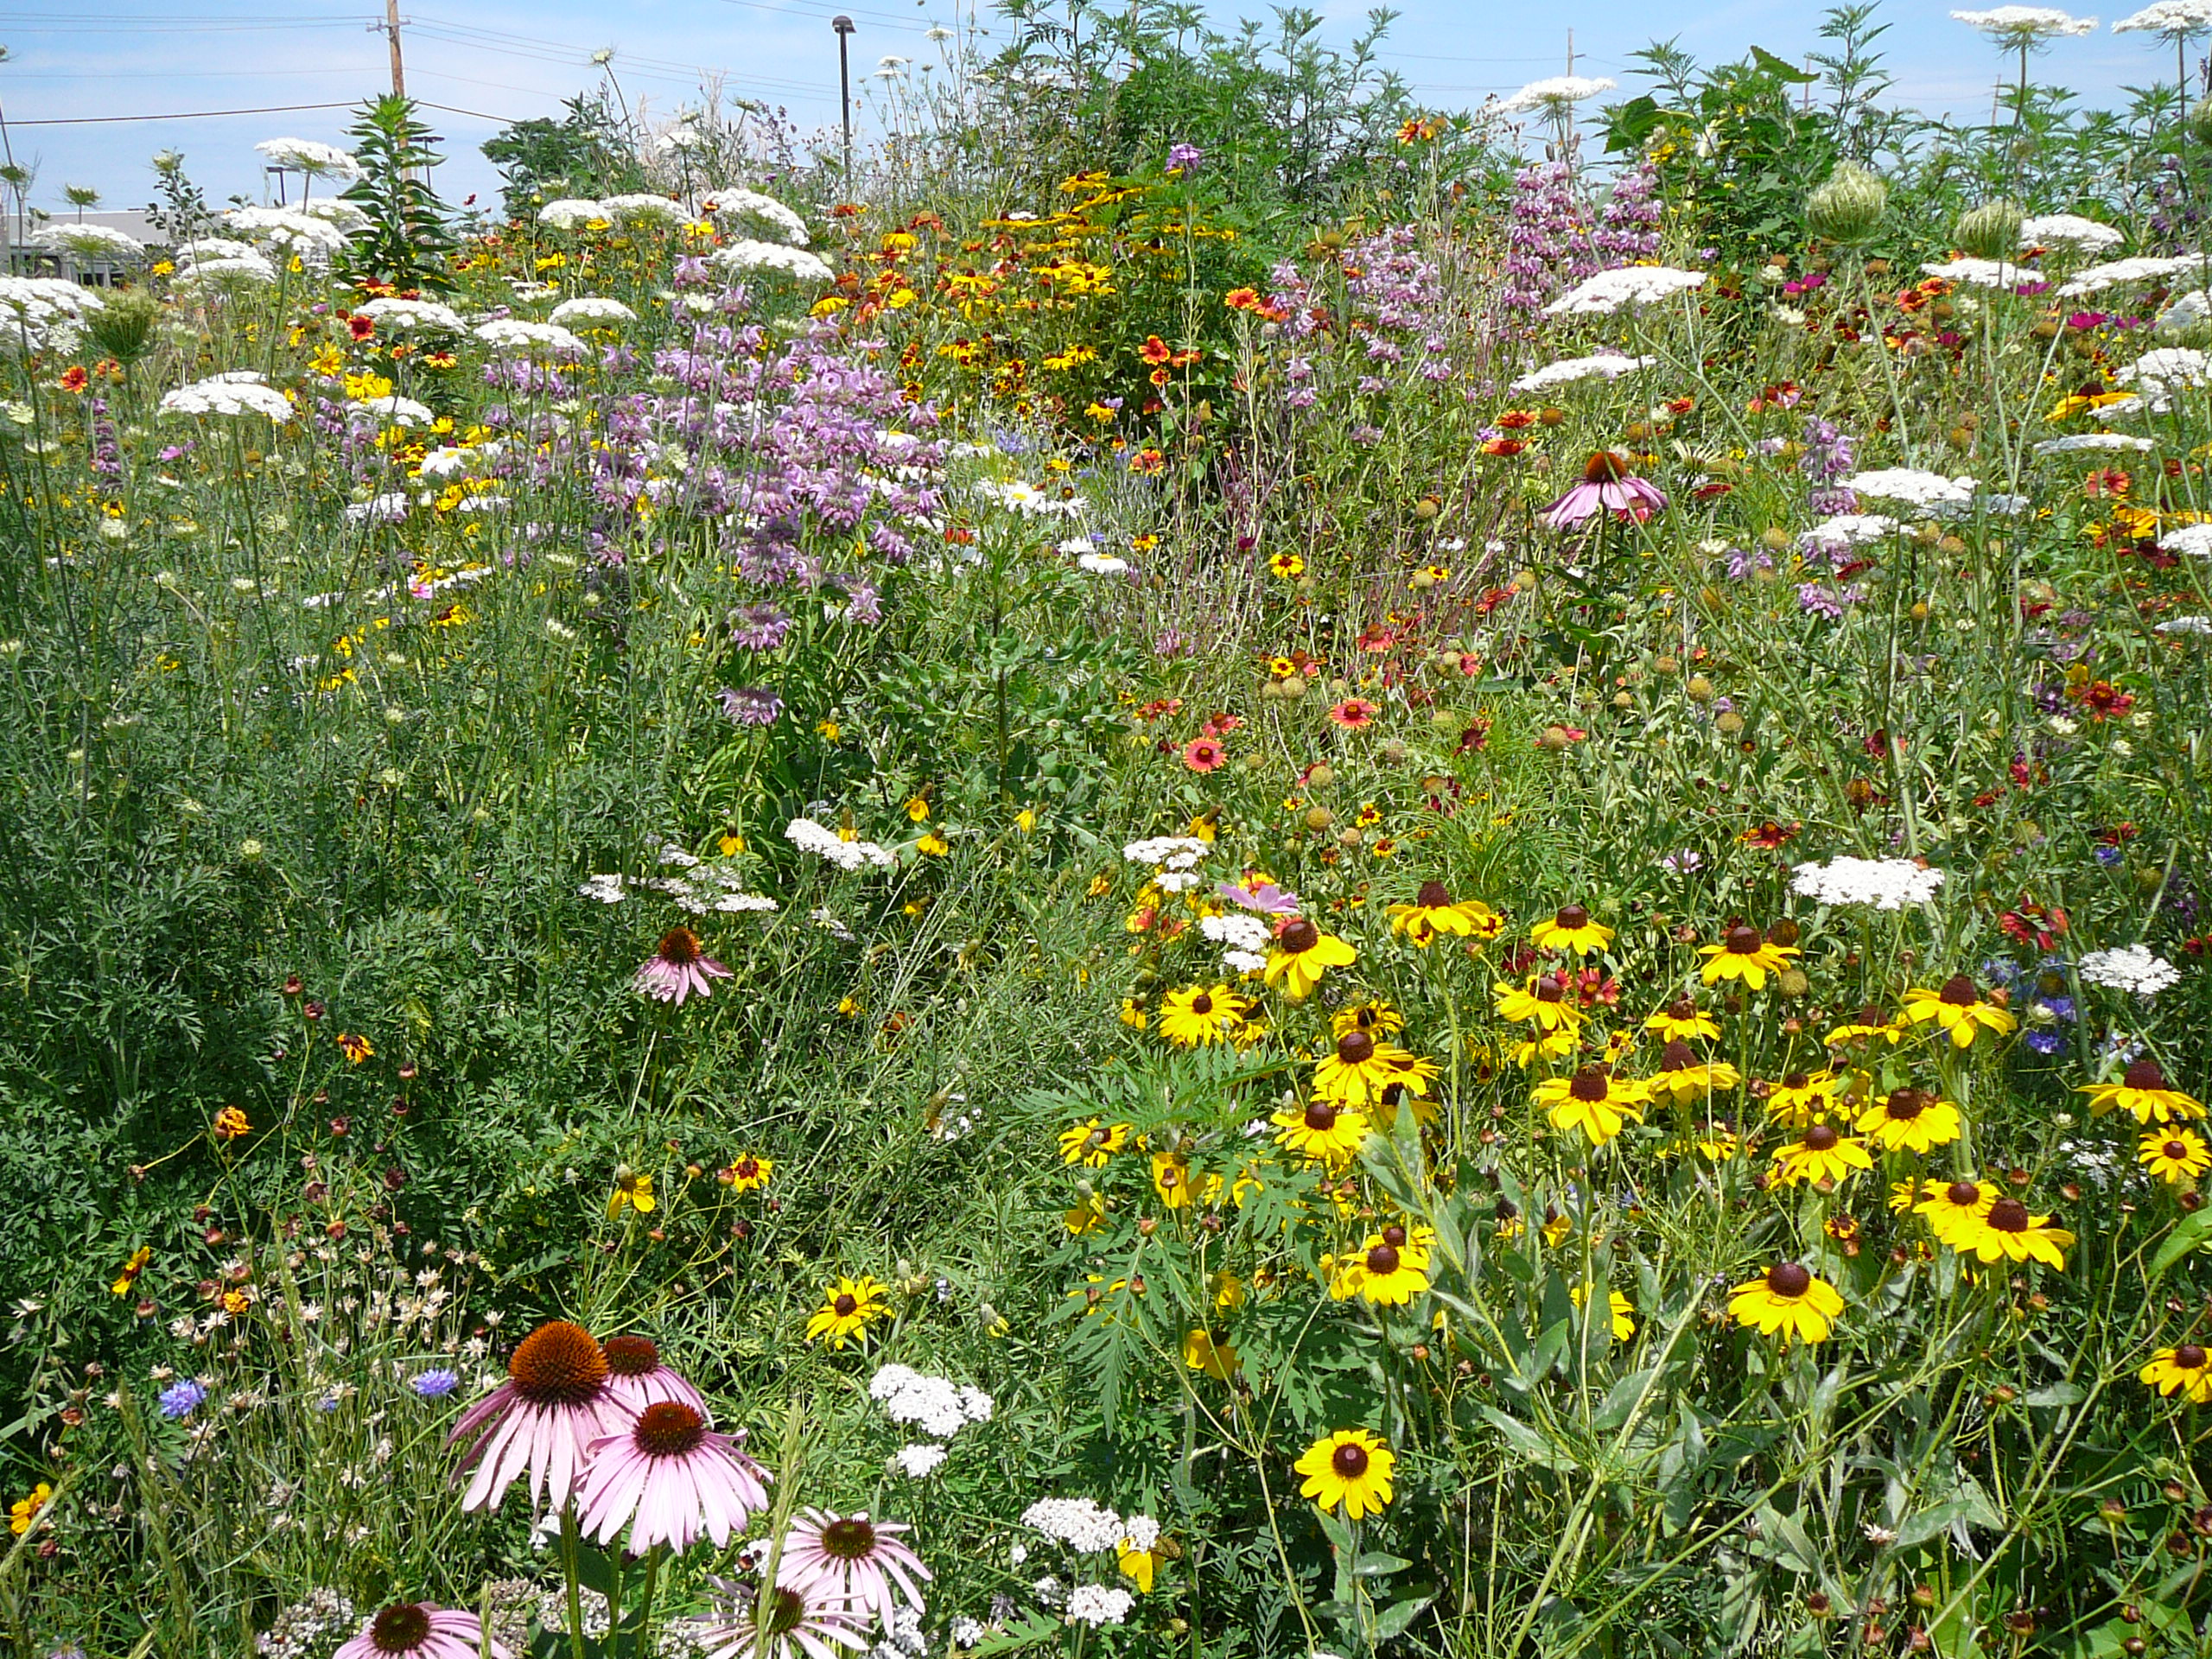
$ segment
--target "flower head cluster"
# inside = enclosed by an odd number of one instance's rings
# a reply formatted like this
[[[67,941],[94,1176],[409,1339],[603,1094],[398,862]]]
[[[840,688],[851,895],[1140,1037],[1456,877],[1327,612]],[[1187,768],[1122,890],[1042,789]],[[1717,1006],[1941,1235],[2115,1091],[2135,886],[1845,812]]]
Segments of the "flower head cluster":
[[[280,423],[291,420],[294,412],[290,402],[282,392],[266,385],[257,371],[241,371],[218,375],[174,390],[163,395],[157,408],[164,415],[216,416],[228,417],[255,414]]]
[[[822,858],[847,871],[855,871],[865,866],[888,868],[896,861],[894,855],[879,844],[844,836],[808,818],[798,818],[787,824],[785,836],[800,850]]]
[[[1624,308],[1654,304],[1704,286],[1708,274],[1664,266],[1633,265],[1602,271],[1586,278],[1541,309],[1548,315],[1608,315]]]
[[[779,274],[801,283],[827,283],[835,278],[834,270],[817,254],[780,243],[742,238],[726,244],[711,256],[714,264],[733,272]]]
[[[1023,1523],[1080,1554],[1095,1554],[1116,1548],[1127,1534],[1125,1522],[1113,1511],[1087,1498],[1045,1498],[1033,1503],[1021,1515]]]
[[[1791,890],[1827,906],[1865,905],[1891,912],[1931,900],[1945,878],[1943,872],[1908,859],[1862,859],[1844,855],[1821,864],[1811,861],[1796,866]]]
[[[1593,378],[1609,381],[1656,365],[1656,358],[1612,353],[1603,353],[1559,360],[1521,376],[1510,383],[1509,390],[1520,393],[1535,393]]]
[[[326,143],[297,137],[278,137],[257,143],[253,148],[266,157],[270,166],[300,172],[313,177],[357,179],[363,175],[362,167],[353,153]]]
[[[1860,496],[1900,503],[1925,512],[1948,507],[1967,505],[1974,501],[1976,486],[1971,476],[1949,477],[1918,468],[1892,467],[1851,474],[1842,480],[1844,486]]]
[[[1618,83],[1609,79],[1565,75],[1536,80],[1524,86],[1497,105],[1503,113],[1560,112],[1616,88]]]
[[[979,1389],[917,1371],[894,1363],[880,1367],[870,1380],[868,1393],[893,1421],[918,1427],[930,1435],[949,1440],[967,1426],[989,1421],[994,1408],[991,1396]]]
[[[2096,18],[2077,18],[2059,9],[2015,4],[2006,4],[1985,11],[1954,10],[1951,18],[1987,33],[2001,46],[2014,48],[2036,44],[2050,38],[2082,36],[2094,32]]]
[[[2085,952],[2078,964],[2082,981],[2103,988],[2150,998],[2178,982],[2181,975],[2171,963],[2152,952],[2147,946],[2139,944],[2120,948]]]
[[[772,239],[799,249],[807,246],[810,238],[804,219],[784,203],[765,194],[741,187],[728,187],[699,193],[696,200],[701,213],[723,222],[734,220],[744,224],[747,229],[765,232]]]

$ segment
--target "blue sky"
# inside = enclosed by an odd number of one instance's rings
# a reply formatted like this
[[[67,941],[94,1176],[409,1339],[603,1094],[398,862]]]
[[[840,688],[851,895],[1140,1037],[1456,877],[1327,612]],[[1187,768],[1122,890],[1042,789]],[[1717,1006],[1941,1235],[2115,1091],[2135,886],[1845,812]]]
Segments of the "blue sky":
[[[333,0],[184,0],[166,14],[145,0],[92,0],[71,10],[45,0],[46,10],[0,10],[0,95],[16,158],[39,165],[34,201],[56,207],[64,183],[92,185],[115,207],[143,205],[153,189],[149,156],[175,148],[212,199],[264,190],[254,142],[278,135],[338,140],[346,120],[343,108],[78,125],[30,125],[59,118],[256,109],[350,101],[385,85],[387,51],[372,6]],[[804,132],[836,118],[835,10],[853,16],[856,80],[884,54],[933,55],[922,30],[959,20],[959,0],[632,0],[620,7],[547,0],[424,0],[425,10],[403,4],[410,92],[442,108],[429,111],[454,157],[437,179],[448,198],[496,192],[497,175],[474,149],[505,119],[558,113],[560,99],[596,81],[589,54],[610,47],[626,96],[664,111],[696,92],[702,74],[720,76],[730,90],[786,106]],[[1765,0],[1655,6],[1623,0],[1568,0],[1556,7],[1506,7],[1464,0],[1405,0],[1386,59],[1432,106],[1454,108],[1565,69],[1570,26],[1580,73],[1611,75],[1633,90],[1626,57],[1658,35],[1708,61],[1740,54],[1753,42],[1794,60],[1816,44],[1817,7]],[[1886,46],[1898,98],[1933,111],[1986,111],[1999,63],[1995,51],[1939,4],[1889,0]],[[2172,56],[2150,36],[2097,35],[2056,42],[2036,72],[2098,104],[2119,103],[2122,88],[2173,74]],[[1331,37],[1348,41],[1364,15],[1360,0],[1323,0]]]

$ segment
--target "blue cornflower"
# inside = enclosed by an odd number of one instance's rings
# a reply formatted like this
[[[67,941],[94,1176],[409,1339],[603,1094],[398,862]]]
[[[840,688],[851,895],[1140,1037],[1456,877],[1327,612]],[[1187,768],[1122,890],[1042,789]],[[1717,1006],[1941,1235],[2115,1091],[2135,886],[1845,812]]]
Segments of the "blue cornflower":
[[[174,1421],[185,1419],[207,1398],[207,1390],[198,1382],[188,1379],[175,1383],[161,1393],[158,1398],[159,1408],[165,1418]]]
[[[427,1400],[441,1399],[451,1395],[459,1388],[461,1380],[457,1372],[449,1369],[440,1368],[429,1370],[414,1378],[411,1386],[419,1397]]]

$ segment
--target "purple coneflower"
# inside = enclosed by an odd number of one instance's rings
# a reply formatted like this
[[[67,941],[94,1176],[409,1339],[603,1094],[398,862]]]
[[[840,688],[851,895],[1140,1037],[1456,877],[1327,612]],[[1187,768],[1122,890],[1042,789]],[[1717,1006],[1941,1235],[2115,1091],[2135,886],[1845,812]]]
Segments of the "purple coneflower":
[[[1571,530],[1605,510],[1641,519],[1650,512],[1666,505],[1668,499],[1662,492],[1630,471],[1630,458],[1612,450],[1593,453],[1586,464],[1584,481],[1566,492],[1545,509],[1546,520],[1555,529]]]
[[[495,1639],[486,1642],[477,1614],[423,1604],[394,1603],[377,1613],[357,1635],[336,1649],[332,1659],[477,1659],[485,1651],[508,1659],[510,1649]]]
[[[925,1605],[915,1578],[926,1581],[932,1576],[914,1553],[894,1535],[910,1529],[903,1524],[871,1522],[864,1513],[844,1516],[810,1508],[791,1524],[784,1541],[778,1572],[779,1583],[814,1593],[828,1594],[872,1610],[886,1630],[892,1629],[895,1611],[893,1584],[918,1611]]]
[[[845,1602],[823,1599],[821,1593],[779,1584],[765,1591],[739,1581],[715,1577],[709,1580],[728,1600],[725,1611],[695,1621],[694,1641],[707,1659],[749,1659],[757,1653],[763,1659],[790,1659],[795,1651],[810,1659],[840,1659],[832,1644],[859,1650],[869,1645],[859,1618]]]
[[[717,693],[723,714],[735,724],[763,726],[772,724],[783,712],[783,701],[776,692],[762,688],[724,688]]]
[[[577,1486],[589,1444],[626,1426],[635,1414],[608,1392],[608,1363],[598,1344],[582,1327],[556,1320],[537,1328],[518,1344],[509,1362],[509,1380],[463,1414],[448,1443],[465,1446],[461,1468],[475,1468],[462,1504],[465,1510],[498,1507],[508,1485],[527,1471],[533,1510],[542,1497],[553,1510],[564,1505]]]
[[[639,990],[656,999],[681,1005],[689,995],[710,995],[710,978],[731,976],[731,970],[703,953],[698,937],[688,928],[679,926],[670,930],[661,938],[655,955],[639,967],[634,982]]]
[[[662,1363],[654,1342],[638,1335],[619,1335],[607,1338],[602,1347],[609,1368],[608,1393],[624,1404],[639,1412],[658,1402],[670,1401],[686,1405],[705,1416],[708,1408],[698,1390],[683,1376]]]
[[[1249,887],[1223,881],[1217,886],[1217,892],[1219,896],[1248,909],[1265,914],[1294,916],[1298,913],[1300,900],[1297,894],[1286,891],[1272,882],[1260,882]]]
[[[579,1499],[582,1530],[610,1545],[626,1523],[632,1528],[625,1548],[634,1555],[664,1543],[683,1550],[703,1533],[722,1548],[766,1502],[766,1472],[740,1450],[734,1437],[711,1431],[702,1411],[672,1400],[649,1404],[620,1432],[593,1442]]]

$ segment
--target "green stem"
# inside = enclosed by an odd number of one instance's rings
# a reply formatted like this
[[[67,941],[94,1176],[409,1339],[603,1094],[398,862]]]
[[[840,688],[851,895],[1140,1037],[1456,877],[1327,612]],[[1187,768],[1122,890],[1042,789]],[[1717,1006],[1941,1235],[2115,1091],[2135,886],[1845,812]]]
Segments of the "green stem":
[[[579,1551],[579,1531],[575,1505],[572,1499],[563,1505],[562,1515],[562,1536],[567,1615],[572,1659],[588,1659],[583,1627],[581,1599]]]

